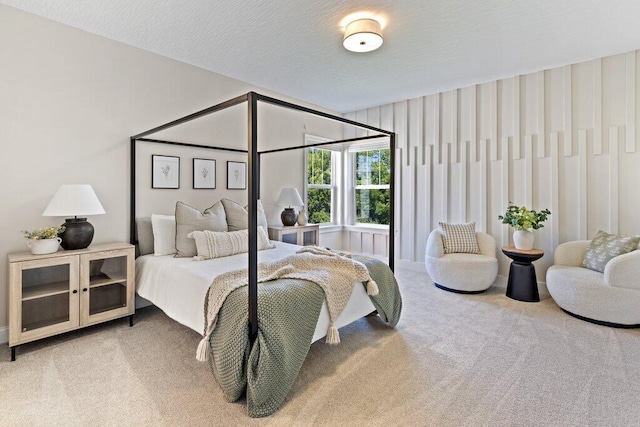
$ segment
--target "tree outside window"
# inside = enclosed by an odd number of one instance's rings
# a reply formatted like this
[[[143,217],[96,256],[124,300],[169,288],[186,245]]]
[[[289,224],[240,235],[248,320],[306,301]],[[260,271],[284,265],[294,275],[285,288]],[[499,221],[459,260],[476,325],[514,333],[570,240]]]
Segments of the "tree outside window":
[[[356,223],[385,224],[389,224],[390,204],[389,192],[390,174],[390,154],[389,149],[377,149],[373,150],[361,151],[355,153],[355,201]]]
[[[307,148],[307,212],[310,223],[328,223],[332,222],[332,218],[333,178],[333,151],[316,148]]]

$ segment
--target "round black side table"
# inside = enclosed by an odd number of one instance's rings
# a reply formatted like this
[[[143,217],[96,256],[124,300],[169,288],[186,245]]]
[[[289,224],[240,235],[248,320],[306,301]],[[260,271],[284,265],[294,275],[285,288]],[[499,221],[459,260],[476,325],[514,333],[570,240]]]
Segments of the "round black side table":
[[[544,255],[543,251],[538,249],[524,250],[517,249],[511,246],[506,246],[501,249],[504,254],[513,260],[510,267],[506,296],[513,299],[526,302],[540,302],[535,271],[532,262],[540,258]]]

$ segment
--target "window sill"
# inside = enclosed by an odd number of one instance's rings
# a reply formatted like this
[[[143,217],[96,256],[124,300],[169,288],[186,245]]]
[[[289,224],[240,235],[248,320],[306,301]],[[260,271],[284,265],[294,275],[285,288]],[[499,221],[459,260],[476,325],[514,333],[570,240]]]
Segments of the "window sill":
[[[340,232],[344,230],[342,225],[330,224],[320,224],[319,227],[320,233],[336,232]]]
[[[324,224],[320,224],[319,229],[320,233],[340,232],[345,231],[369,232],[377,234],[383,234],[388,235],[388,225],[380,225],[374,224],[368,225],[364,224],[348,225]]]
[[[369,224],[356,224],[354,225],[348,225],[344,226],[344,231],[370,232],[380,234],[388,234],[389,229],[389,225]]]

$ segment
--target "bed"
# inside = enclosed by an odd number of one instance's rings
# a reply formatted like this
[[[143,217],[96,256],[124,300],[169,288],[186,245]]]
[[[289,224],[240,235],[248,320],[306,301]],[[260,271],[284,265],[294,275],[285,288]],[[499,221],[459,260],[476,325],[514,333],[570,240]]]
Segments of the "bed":
[[[247,254],[241,254],[199,262],[195,262],[190,258],[177,258],[171,255],[159,256],[149,254],[136,258],[136,286],[138,295],[151,302],[166,313],[169,317],[202,335],[204,331],[205,319],[203,305],[209,287],[216,276],[224,272],[245,268],[247,263]],[[354,286],[354,290],[347,305],[335,324],[339,328],[375,311],[376,309],[362,286]],[[259,262],[271,262],[294,254],[301,247],[285,243],[273,242],[276,248],[259,252]],[[329,317],[326,302],[322,307],[312,340],[314,342],[324,337],[329,325]]]
[[[136,261],[136,283],[138,295],[160,308],[171,318],[205,336],[197,350],[199,361],[203,353],[208,354],[212,372],[228,401],[235,401],[245,394],[249,415],[253,417],[268,416],[280,407],[294,381],[311,344],[327,335],[327,342],[336,343],[337,329],[373,312],[393,327],[400,317],[402,301],[393,273],[394,261],[394,197],[395,133],[253,92],[245,94],[138,134],[131,137],[130,240],[137,245],[137,144],[141,142],[170,146],[192,147],[246,154],[247,166],[247,198],[246,214],[247,252],[227,257],[196,262],[190,257],[142,255]],[[364,270],[368,279],[360,283],[348,280],[349,294],[344,309],[336,316],[330,288],[296,277],[284,277],[259,285],[259,263],[277,263],[302,249],[294,245],[275,242],[275,248],[259,252],[260,158],[272,153],[387,138],[390,148],[389,221],[388,262],[353,254],[354,263]],[[361,129],[354,138],[265,150],[258,149],[258,107],[261,103],[317,116]],[[247,149],[205,145],[157,138],[156,134],[243,103],[247,105]],[[218,278],[234,271],[244,272],[247,284],[230,292],[214,318],[218,322],[212,331],[210,316],[212,285]],[[376,288],[374,293],[368,287],[373,283]],[[328,266],[323,272],[330,272],[333,268]],[[177,244],[180,233],[176,233]]]

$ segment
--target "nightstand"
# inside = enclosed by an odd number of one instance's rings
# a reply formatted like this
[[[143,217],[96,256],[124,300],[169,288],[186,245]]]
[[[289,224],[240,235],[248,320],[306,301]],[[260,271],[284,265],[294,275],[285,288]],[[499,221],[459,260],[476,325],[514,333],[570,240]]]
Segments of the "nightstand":
[[[513,299],[526,302],[538,302],[540,301],[535,270],[532,262],[540,258],[545,254],[541,249],[521,250],[514,247],[506,246],[501,249],[504,254],[513,260],[510,266],[506,296]]]
[[[132,327],[133,323],[135,287],[134,261],[135,257],[134,246],[126,242],[90,246],[86,249],[72,250],[61,250],[52,254],[34,255],[28,252],[11,254],[8,257],[10,274],[9,291],[9,343],[12,361],[15,360],[15,351],[17,346],[36,340],[114,319],[128,316]]]
[[[293,226],[272,226],[268,227],[269,239],[279,241],[286,243],[294,244],[302,246],[311,245],[319,245],[319,224],[311,224],[310,225],[300,226],[299,225]]]

